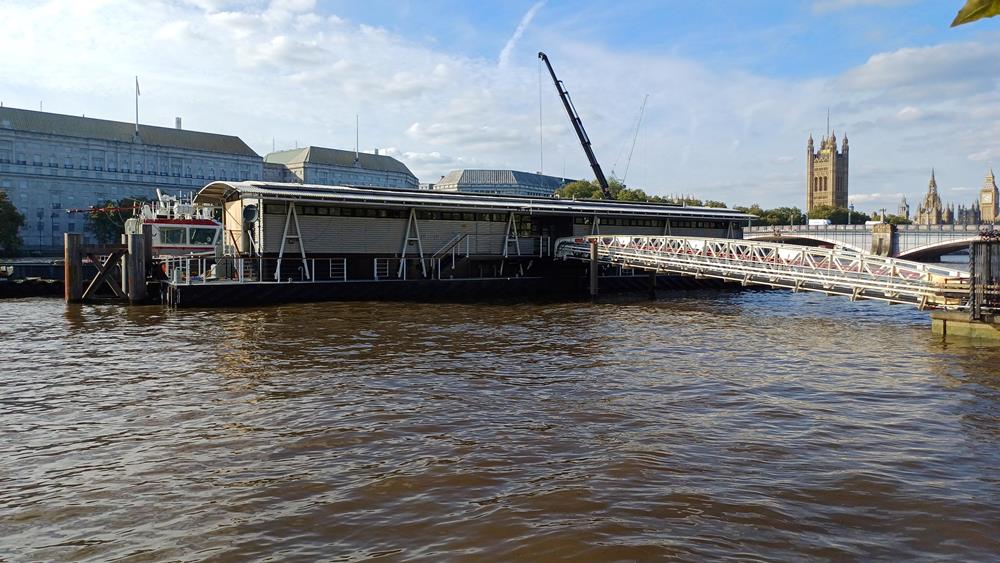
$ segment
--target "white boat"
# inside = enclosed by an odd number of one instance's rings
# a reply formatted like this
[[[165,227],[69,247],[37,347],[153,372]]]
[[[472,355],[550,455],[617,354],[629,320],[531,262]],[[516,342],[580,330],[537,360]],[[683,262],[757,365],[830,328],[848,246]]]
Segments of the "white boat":
[[[166,256],[216,254],[221,244],[222,223],[215,218],[216,207],[192,204],[190,196],[180,197],[163,194],[158,188],[157,200],[142,205],[135,216],[126,221],[125,230],[127,234],[142,233],[142,225],[152,225],[152,243],[154,256]]]

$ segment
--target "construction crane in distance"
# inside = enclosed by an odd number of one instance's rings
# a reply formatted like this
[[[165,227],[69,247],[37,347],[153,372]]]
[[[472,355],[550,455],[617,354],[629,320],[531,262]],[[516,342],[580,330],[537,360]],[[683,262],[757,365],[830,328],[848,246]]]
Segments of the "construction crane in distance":
[[[649,94],[646,94],[641,105],[630,150],[627,158],[625,170],[622,180],[623,186],[626,181],[630,166],[631,160],[640,128],[644,113],[644,109],[648,100]]]
[[[547,67],[557,91],[577,134],[598,182],[604,199],[614,199],[610,191],[608,182],[595,156],[588,136],[583,126],[582,122],[573,105],[568,92],[562,81],[558,79],[548,58],[544,52],[538,52],[538,58],[544,61]]]

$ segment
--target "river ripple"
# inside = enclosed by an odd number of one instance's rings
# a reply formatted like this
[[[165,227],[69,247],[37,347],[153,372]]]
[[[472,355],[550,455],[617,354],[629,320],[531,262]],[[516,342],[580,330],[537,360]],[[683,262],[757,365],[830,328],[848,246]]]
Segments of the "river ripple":
[[[381,556],[388,560],[500,560],[795,559],[990,559],[1000,551],[996,525],[1000,520],[1000,349],[943,341],[931,335],[926,314],[899,307],[784,292],[666,294],[659,302],[621,301],[598,304],[467,305],[358,303],[299,305],[250,310],[166,311],[154,307],[66,306],[54,299],[0,301],[0,560],[356,560]]]

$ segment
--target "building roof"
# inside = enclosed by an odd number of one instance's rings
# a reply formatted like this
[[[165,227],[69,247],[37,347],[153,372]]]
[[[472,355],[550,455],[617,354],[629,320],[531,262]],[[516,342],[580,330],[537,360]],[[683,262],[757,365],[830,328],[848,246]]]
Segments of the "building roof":
[[[399,173],[415,177],[405,164],[390,156],[365,153],[321,147],[310,146],[302,148],[273,152],[265,156],[265,162],[269,163],[287,165],[294,165],[306,163],[326,165],[347,168],[354,168],[356,156],[361,169],[377,171]]]
[[[130,123],[6,107],[0,107],[0,129],[9,129],[43,134],[76,137],[126,143],[135,143],[135,123]],[[139,124],[139,139],[143,145],[160,146],[260,158],[258,154],[238,137],[234,136]]]
[[[501,186],[541,188],[553,192],[566,183],[573,180],[527,172],[510,170],[472,169],[462,169],[451,171],[434,185],[436,189],[444,189],[454,187],[458,189],[467,188]]]
[[[405,190],[401,189],[371,188],[248,181],[217,181],[206,185],[194,198],[195,203],[221,204],[225,201],[245,197],[261,198],[267,200],[346,204],[376,207],[447,209],[460,209],[464,211],[532,213],[566,215],[616,215],[658,217],[679,217],[699,219],[744,221],[754,216],[729,209],[684,206],[673,204],[595,200],[571,200],[542,197],[511,196],[473,193]]]

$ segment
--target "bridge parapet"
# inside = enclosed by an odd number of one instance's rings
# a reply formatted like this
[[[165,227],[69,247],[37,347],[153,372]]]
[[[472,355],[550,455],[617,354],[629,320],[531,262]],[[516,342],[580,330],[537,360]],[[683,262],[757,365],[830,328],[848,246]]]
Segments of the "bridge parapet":
[[[891,239],[885,233],[876,232],[883,224],[869,225],[793,225],[744,227],[744,239],[783,242],[812,242],[822,245],[831,245],[864,252],[872,252],[889,256],[907,258],[935,258],[945,254],[966,249],[985,230],[993,229],[991,225],[897,225],[892,227]]]

